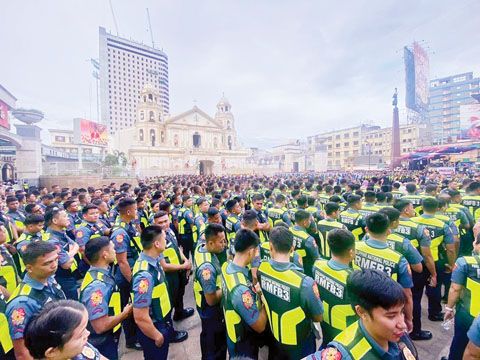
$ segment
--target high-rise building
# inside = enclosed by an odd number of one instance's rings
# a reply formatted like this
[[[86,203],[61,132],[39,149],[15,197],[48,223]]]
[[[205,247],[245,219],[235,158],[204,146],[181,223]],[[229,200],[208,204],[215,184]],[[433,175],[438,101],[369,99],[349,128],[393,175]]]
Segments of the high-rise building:
[[[473,72],[460,74],[436,79],[430,81],[429,116],[429,120],[432,127],[432,142],[434,145],[454,142],[461,136],[461,130],[460,109],[461,105],[470,104],[475,102],[471,95],[479,93],[480,78],[474,78]]]
[[[100,26],[99,33],[100,85],[101,117],[102,123],[108,126],[110,134],[114,134],[118,130],[134,126],[136,115],[136,107],[139,102],[141,91],[146,83],[153,84],[158,89],[162,108],[164,115],[169,114],[169,92],[168,69],[168,57],[164,51],[110,34],[104,28]]]

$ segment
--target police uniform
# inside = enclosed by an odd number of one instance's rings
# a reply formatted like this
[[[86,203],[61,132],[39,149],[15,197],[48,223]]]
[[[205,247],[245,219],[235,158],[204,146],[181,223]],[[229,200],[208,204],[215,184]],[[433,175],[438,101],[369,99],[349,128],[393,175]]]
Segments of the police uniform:
[[[468,208],[468,209],[470,213],[473,217],[475,222],[477,222],[480,218],[480,196],[478,195],[464,195],[462,199],[462,205],[463,205]]]
[[[333,219],[327,217],[327,218],[319,221],[317,225],[318,230],[321,235],[320,237],[321,241],[319,248],[320,256],[325,259],[331,259],[331,252],[328,243],[328,234],[331,230],[336,229],[341,229],[348,230],[345,225]]]
[[[6,247],[5,247],[3,243],[0,247],[0,285],[4,287],[11,293],[14,291],[18,284],[18,274],[14,259]]]
[[[82,219],[79,214],[78,212],[73,213],[69,212],[67,213],[69,220],[69,225],[66,230],[67,234],[71,239],[75,239],[75,229],[82,223]]]
[[[198,213],[195,217],[194,219],[195,231],[193,234],[193,241],[194,247],[195,249],[199,240],[204,240],[204,235],[207,219],[207,218],[206,214],[202,213]]]
[[[104,230],[103,226],[101,222],[91,222],[83,221],[76,229],[74,232],[75,240],[80,248],[84,249],[87,243],[90,239],[99,237],[104,235]],[[78,265],[80,274],[83,276],[88,270],[89,266],[79,253],[80,260]]]
[[[410,219],[417,223],[424,225],[430,235],[431,241],[431,246],[430,246],[437,273],[437,286],[433,287],[427,286],[426,292],[428,299],[428,306],[429,304],[428,312],[430,316],[436,316],[441,313],[442,309],[441,304],[441,287],[444,280],[444,263],[441,262],[441,253],[440,248],[443,244],[447,245],[454,244],[453,235],[450,228],[447,224],[431,215],[423,214],[421,216]]]
[[[82,350],[80,354],[73,357],[72,360],[100,360],[101,358],[100,352],[93,346],[89,343],[87,341],[87,343]]]
[[[89,340],[100,352],[106,358],[114,360],[118,359],[118,340],[120,327],[120,323],[114,328],[98,335],[91,325],[91,321],[107,316],[115,316],[121,314],[121,308],[120,293],[110,269],[91,267],[86,274],[81,285],[80,301],[84,304],[87,310],[89,319],[88,328],[90,332]]]
[[[199,244],[195,252],[194,261],[196,267],[194,281],[194,295],[197,308],[202,324],[202,331],[200,335],[200,342],[202,354],[202,359],[225,359],[227,347],[225,342],[226,334],[225,322],[223,311],[220,303],[212,306],[207,304],[204,293],[214,293],[221,288],[221,268],[217,256],[207,251],[205,244]]]
[[[275,226],[279,221],[283,221],[284,222],[291,227],[292,223],[292,222],[290,218],[288,209],[285,207],[280,208],[276,207],[273,207],[268,209],[267,213],[269,221],[271,227]]]
[[[358,241],[362,239],[364,235],[365,222],[363,216],[356,210],[349,208],[346,210],[341,212],[339,218],[339,222],[345,225],[349,231],[353,234],[356,240]]]
[[[116,254],[126,253],[127,261],[131,269],[133,269],[134,264],[143,248],[140,241],[140,237],[136,229],[132,223],[127,223],[119,220],[114,226],[110,238],[114,244]],[[115,281],[120,290],[122,310],[127,305],[130,299],[131,285],[125,278],[121,272],[118,266],[115,273]],[[136,342],[136,332],[137,326],[132,318],[127,318],[122,324],[125,334],[127,344],[132,344]]]
[[[362,207],[358,212],[365,218],[370,215],[379,211],[381,208],[380,206],[376,205],[373,203],[365,202],[362,206]]]
[[[184,270],[178,270],[180,271],[165,272],[172,305],[175,310],[175,315],[183,313],[184,305],[183,299],[185,291],[185,287],[187,282],[186,274]],[[166,232],[166,247],[163,253],[163,256],[166,262],[175,265],[181,265],[183,262],[177,240],[174,233],[170,228]]]
[[[78,268],[78,264],[75,258],[69,269],[64,269],[60,266],[66,263],[71,259],[68,253],[70,246],[72,246],[76,243],[68,237],[65,231],[55,231],[48,227],[47,232],[49,235],[48,243],[49,242],[56,246],[59,251],[58,256],[58,267],[55,276],[55,278],[62,288],[67,298],[67,299],[78,300],[78,289],[77,280],[79,279]]]
[[[298,271],[293,263],[281,263],[271,259],[260,264],[257,274],[264,298],[264,304],[275,341],[270,348],[271,358],[288,359],[300,359],[314,352],[316,346],[314,333],[312,329],[312,318],[323,314],[323,306],[319,294],[317,286],[312,278]]]
[[[16,227],[22,230],[24,229],[24,224],[25,218],[26,218],[24,214],[18,210],[17,211],[13,211],[9,210],[7,213],[8,216],[13,220]]]
[[[146,227],[150,225],[149,217],[146,210],[138,208],[137,211],[137,221],[140,226],[142,230]]]
[[[228,247],[229,251],[232,256],[235,254],[234,246],[234,242],[236,234],[237,231],[240,230],[241,226],[240,220],[238,215],[231,213],[227,218],[225,222],[225,226],[227,242]]]
[[[190,259],[190,254],[193,253],[193,232],[195,231],[195,227],[193,213],[190,208],[182,207],[178,213],[178,224],[179,242],[183,249],[183,252],[186,257]]]
[[[25,271],[25,265],[23,262],[23,256],[27,246],[30,242],[41,241],[41,240],[46,241],[48,240],[50,236],[49,233],[44,232],[40,232],[33,234],[24,231],[17,240],[14,245],[15,245],[17,252],[18,267],[20,271],[21,277]]]
[[[356,243],[354,266],[354,268],[370,269],[382,271],[394,280],[398,282],[403,288],[412,288],[413,284],[409,269],[408,264],[404,256],[389,247],[385,242],[376,240],[370,237],[364,241]]]
[[[412,204],[417,215],[420,215],[422,212],[423,211],[422,202],[425,197],[421,195],[413,194],[408,194],[401,197],[402,200],[406,200],[412,203]]]
[[[302,262],[305,274],[311,277],[312,275],[312,267],[315,260],[319,258],[319,252],[318,247],[313,237],[308,234],[304,228],[297,225],[294,226],[289,229],[293,236],[294,251],[302,258]]]
[[[23,339],[26,326],[28,322],[34,315],[38,314],[46,303],[52,301],[65,299],[65,295],[60,286],[55,280],[53,276],[48,278],[46,285],[41,283],[30,277],[27,272],[22,281],[11,295],[7,303],[6,314],[8,320],[11,339],[14,340]]]
[[[6,315],[5,316],[6,310],[7,302],[3,294],[0,291],[0,333],[2,334],[0,337],[0,359],[11,360],[15,359],[13,348],[13,343],[10,334],[8,321]]]
[[[359,318],[354,311],[347,295],[346,286],[347,278],[353,269],[348,266],[338,262],[332,259],[328,260],[321,259],[316,261],[313,267],[313,275],[323,302],[324,310],[324,317],[321,323],[323,339],[323,344],[326,345],[331,341],[342,331]]]
[[[259,245],[259,254],[258,258],[256,257],[252,263],[252,267],[258,267],[259,266],[261,261],[267,261],[271,259],[270,248],[270,242],[266,242]],[[301,257],[300,256],[295,250],[291,255],[290,258],[290,262],[297,266],[297,270],[304,272],[304,270]]]
[[[261,210],[260,211],[254,210],[257,216],[257,219],[259,223],[263,224],[268,223],[268,218],[266,215],[265,211]],[[263,242],[268,241],[268,232],[263,230],[256,230],[257,235],[259,236],[260,242]]]
[[[253,359],[257,359],[259,346],[257,339],[257,333],[250,327],[258,320],[260,312],[260,306],[256,294],[253,290],[249,269],[238,265],[233,262],[223,263],[222,272],[223,304],[225,316],[225,322],[227,330],[227,345],[230,358],[240,356],[244,356]]]
[[[404,256],[407,261],[410,265],[414,265],[421,264],[423,260],[423,258],[419,251],[412,245],[409,239],[405,237],[394,232],[391,232],[387,237],[387,245],[392,249]]]
[[[452,282],[462,286],[464,289],[456,306],[454,334],[450,348],[449,360],[462,359],[462,355],[468,343],[468,339],[466,335],[475,318],[480,314],[480,255],[468,256],[457,259],[451,278]]]
[[[475,346],[480,347],[480,316],[477,316],[474,321],[467,333],[468,338]]]
[[[112,226],[112,225],[109,219],[106,215],[102,214],[99,217],[99,221],[103,224],[105,228],[111,228]]]
[[[343,331],[324,349],[308,357],[307,360],[322,359],[347,360],[380,360],[384,359],[393,360],[410,360],[419,359],[414,346],[407,334],[403,335],[398,343],[388,342],[388,352],[380,346],[368,333],[363,325],[362,321],[358,320]]]
[[[173,334],[173,329],[171,321],[171,304],[169,296],[165,274],[159,263],[160,258],[153,258],[141,252],[134,266],[132,283],[133,295],[133,308],[149,308],[149,312],[153,323],[157,330],[163,334],[164,342],[160,348],[156,346],[154,340],[148,337],[139,328],[138,335],[138,339],[143,348],[144,358],[148,360],[168,359],[169,344]]]

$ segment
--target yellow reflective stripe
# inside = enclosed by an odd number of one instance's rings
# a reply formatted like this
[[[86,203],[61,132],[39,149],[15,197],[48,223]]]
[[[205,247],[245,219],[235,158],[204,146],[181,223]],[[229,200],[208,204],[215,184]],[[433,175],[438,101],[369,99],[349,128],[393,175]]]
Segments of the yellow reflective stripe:
[[[364,337],[355,345],[354,345],[350,352],[354,360],[361,359],[362,359],[365,354],[371,349],[371,345],[370,345],[365,337]]]
[[[114,291],[111,296],[109,303],[109,308],[113,308],[113,315],[115,316],[121,314],[121,307],[120,294],[118,291]],[[115,332],[119,330],[121,326],[121,322],[113,328],[113,332]]]
[[[163,283],[159,284],[153,288],[152,295],[152,300],[154,299],[158,299],[161,308],[162,314],[164,317],[169,313],[171,309],[171,305],[169,295],[166,284],[164,281]]]
[[[225,314],[225,319],[227,334],[229,338],[232,342],[236,343],[238,339],[237,338],[235,327],[241,322],[241,317],[233,310],[227,310],[223,313]]]
[[[180,265],[180,261],[174,248],[167,248],[163,253],[165,258],[168,258],[170,262],[170,264]]]
[[[290,331],[282,331],[281,338],[281,343],[288,345],[298,345],[300,339],[297,339],[297,335],[295,330],[292,331],[291,329],[295,329],[305,318],[305,314],[301,307],[297,307],[293,309],[282,314],[280,321],[280,329],[290,329]]]
[[[348,327],[338,335],[336,336],[334,340],[337,341],[343,345],[349,345],[354,339],[359,326],[358,320]]]
[[[12,265],[8,265],[0,267],[0,276],[4,276],[6,283],[6,288],[10,294],[11,293],[16,289],[17,285],[17,277],[15,269]]]
[[[341,305],[336,305],[332,307],[331,314],[331,326],[337,329],[341,329],[342,330],[346,328],[347,326],[347,318],[355,315],[355,313],[352,308],[353,307],[349,304],[345,304]]]
[[[328,265],[328,264],[327,260],[317,260],[314,264],[314,266],[326,273],[333,278],[339,280],[345,284],[346,284],[347,278],[349,274],[348,272],[344,271],[338,271],[331,269]]]
[[[13,343],[11,337],[10,337],[8,321],[5,315],[6,314],[0,313],[0,343],[4,354],[8,353],[9,351],[13,349]]]
[[[470,279],[472,278],[467,278],[466,285],[465,287],[470,291],[470,305],[468,310],[473,317],[477,317],[480,313],[480,283],[477,281]]]
[[[298,288],[301,286],[302,278],[296,274],[292,271],[278,271],[274,269],[269,262],[262,262],[258,270],[265,272],[264,273],[293,286]]]

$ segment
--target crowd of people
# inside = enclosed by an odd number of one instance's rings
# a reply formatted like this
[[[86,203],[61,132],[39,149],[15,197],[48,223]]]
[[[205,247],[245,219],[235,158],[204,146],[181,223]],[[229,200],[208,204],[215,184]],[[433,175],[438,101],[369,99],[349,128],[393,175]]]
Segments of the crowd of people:
[[[391,173],[280,174],[273,176],[174,176],[145,179],[135,184],[112,184],[98,188],[26,187],[0,186],[0,359],[119,359],[118,342],[123,331],[126,347],[143,352],[144,359],[168,359],[170,343],[184,342],[189,336],[182,328],[182,320],[198,314],[201,324],[199,349],[204,359],[258,359],[260,351],[271,359],[419,359],[414,342],[430,340],[434,335],[422,327],[422,297],[428,297],[428,320],[447,326],[454,319],[454,333],[447,359],[480,359],[480,224],[480,175],[471,172],[447,177],[433,171],[406,171]],[[191,281],[196,309],[184,307],[185,288]],[[432,347],[443,346],[432,341]]]

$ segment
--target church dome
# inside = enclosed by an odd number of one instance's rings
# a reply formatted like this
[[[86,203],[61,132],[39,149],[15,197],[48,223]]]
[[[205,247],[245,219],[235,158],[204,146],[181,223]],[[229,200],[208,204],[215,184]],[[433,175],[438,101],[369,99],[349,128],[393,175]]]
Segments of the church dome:
[[[229,112],[231,108],[231,105],[227,98],[223,95],[222,96],[217,105],[217,109],[221,112]]]

